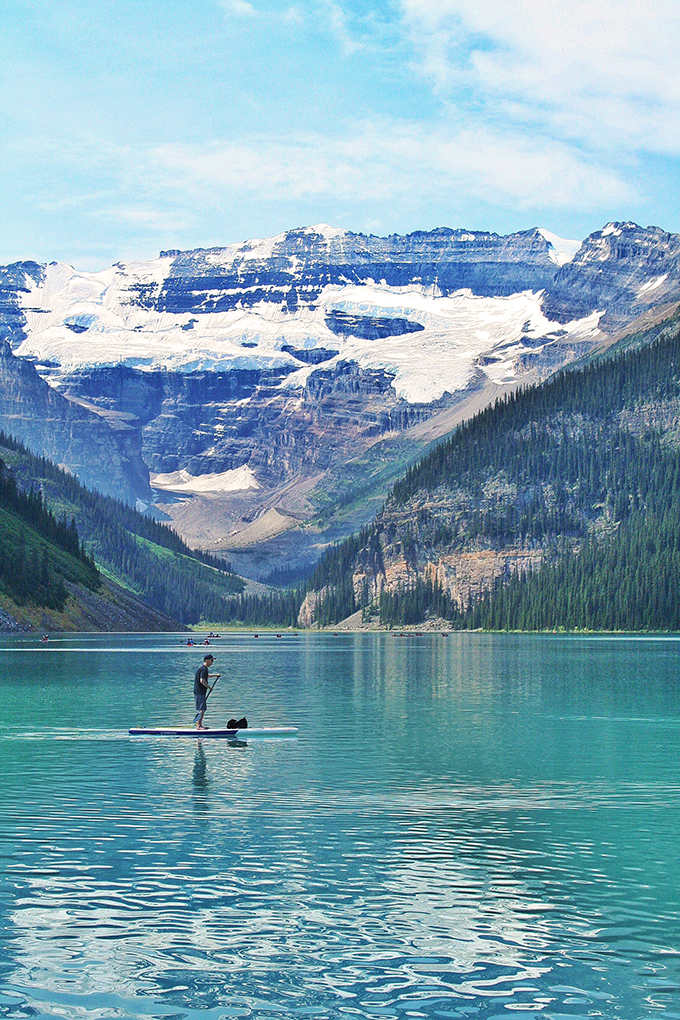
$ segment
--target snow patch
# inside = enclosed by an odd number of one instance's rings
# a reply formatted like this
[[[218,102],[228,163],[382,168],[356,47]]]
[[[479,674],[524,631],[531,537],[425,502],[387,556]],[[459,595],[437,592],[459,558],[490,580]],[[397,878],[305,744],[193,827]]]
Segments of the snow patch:
[[[151,484],[152,488],[178,493],[189,494],[200,494],[226,492],[260,488],[253,472],[245,463],[239,468],[217,473],[194,476],[188,471],[184,469],[171,473],[161,474],[151,474]]]
[[[320,223],[304,228],[304,232],[308,234],[318,234],[329,240],[345,234],[346,233],[345,229],[332,227],[325,223]]]
[[[273,255],[276,248],[284,243],[289,232],[283,232],[276,235],[262,239],[250,239],[246,241],[234,243],[228,246],[206,250],[201,252],[202,257],[213,266],[230,266],[237,262],[268,261]],[[322,223],[302,228],[302,233],[310,235],[321,235],[328,241],[345,234],[345,230]],[[294,267],[297,260],[296,256],[288,257]]]
[[[572,261],[582,242],[578,240],[565,239],[543,228],[538,228],[538,231],[553,249],[548,252],[551,261],[556,265],[561,266]]]
[[[282,382],[279,387],[281,389],[304,389],[310,375],[314,370],[315,366],[310,365],[288,375]]]
[[[661,275],[663,276],[652,279],[640,287],[639,293],[641,294],[646,292],[648,293],[655,290],[663,284],[667,278],[668,274]]]

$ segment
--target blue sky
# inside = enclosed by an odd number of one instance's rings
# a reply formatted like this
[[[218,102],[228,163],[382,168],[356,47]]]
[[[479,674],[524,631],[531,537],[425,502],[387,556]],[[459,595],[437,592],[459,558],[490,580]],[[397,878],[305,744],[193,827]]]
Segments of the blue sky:
[[[274,234],[294,226],[320,223],[384,235],[444,225],[505,232],[540,225],[566,237],[582,238],[611,219],[631,219],[680,231],[680,73],[676,54],[680,40],[680,4],[666,0],[483,0],[134,0],[3,0],[0,10],[0,196],[2,220],[0,262],[65,260],[82,269],[99,269],[118,260],[153,257],[161,248],[205,247]]]

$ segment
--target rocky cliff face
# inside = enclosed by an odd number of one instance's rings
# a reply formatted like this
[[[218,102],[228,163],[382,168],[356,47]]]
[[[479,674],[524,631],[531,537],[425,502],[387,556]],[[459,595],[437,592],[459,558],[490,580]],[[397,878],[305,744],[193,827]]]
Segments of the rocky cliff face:
[[[643,228],[631,222],[609,224],[586,238],[572,261],[558,270],[547,290],[544,309],[548,317],[563,323],[599,310],[603,312],[602,327],[611,331],[658,305],[678,301],[680,294],[680,235],[669,233],[656,227]]]
[[[328,497],[323,478],[351,460],[385,456],[379,438],[410,434],[432,419],[428,442],[452,428],[446,413],[477,392],[487,401],[523,382],[541,378],[602,345],[610,333],[646,310],[680,300],[680,238],[657,229],[613,223],[587,238],[575,255],[538,228],[504,236],[486,232],[446,229],[380,238],[319,227],[299,229],[268,239],[220,248],[165,252],[149,263],[120,263],[103,273],[86,274],[58,264],[20,263],[0,271],[0,328],[21,362],[2,361],[14,382],[5,384],[2,425],[97,486],[129,499],[150,498],[146,471],[164,476],[184,469],[194,479],[215,478],[214,500],[221,500],[219,515],[203,480],[189,540],[216,546],[274,506],[313,516]],[[181,495],[159,482],[157,494],[167,513],[189,528],[190,481],[183,479]],[[231,472],[244,468],[249,492],[234,492]],[[202,528],[200,516],[223,520],[222,534]],[[49,389],[39,389],[37,372]]]
[[[483,491],[452,485],[418,493],[403,506],[388,503],[376,518],[375,527],[379,535],[379,545],[367,546],[358,556],[352,579],[357,602],[361,602],[362,592],[375,606],[379,601],[381,592],[410,588],[418,578],[437,583],[461,609],[491,587],[497,577],[509,578],[513,572],[525,572],[540,566],[553,536],[490,536],[476,534],[477,519],[490,514],[501,520],[513,513],[535,495],[508,481],[504,473],[487,477]],[[539,496],[547,503],[554,495],[547,491]]]
[[[51,387],[40,377],[31,363],[14,356],[6,342],[0,343],[0,428],[20,440],[35,453],[48,457],[77,475],[83,483],[104,493],[132,502],[141,497],[150,497],[149,473],[141,454],[138,430],[129,426],[123,418],[114,416],[110,424],[98,414],[63,396]]]
[[[124,422],[128,434],[141,440],[141,453],[151,472],[163,474],[185,469],[193,476],[220,474],[248,465],[262,487],[276,488],[297,474],[324,471],[338,458],[350,459],[361,444],[387,432],[404,429],[428,417],[446,401],[425,405],[411,404],[397,397],[391,384],[393,377],[384,371],[364,369],[350,362],[339,362],[331,369],[318,370],[299,393],[280,387],[287,374],[281,370],[241,370],[193,373],[142,372],[122,366],[78,370],[61,381],[60,392],[72,402],[83,401],[110,420]]]
[[[291,311],[313,304],[328,286],[342,287],[382,281],[389,287],[411,287],[436,288],[442,296],[467,287],[479,296],[505,296],[525,290],[541,290],[551,282],[555,268],[551,245],[536,228],[504,237],[493,233],[443,228],[428,232],[418,231],[404,237],[398,235],[382,238],[333,230],[325,227],[294,230],[264,242],[256,242],[228,248],[176,253],[170,271],[155,293],[152,288],[139,295],[151,307],[176,314],[228,311],[240,307],[253,307],[262,301],[281,305]]]
[[[26,314],[21,298],[30,294],[31,288],[44,283],[44,268],[35,262],[21,262],[0,268],[0,339],[8,342],[11,347],[18,347],[26,338]]]

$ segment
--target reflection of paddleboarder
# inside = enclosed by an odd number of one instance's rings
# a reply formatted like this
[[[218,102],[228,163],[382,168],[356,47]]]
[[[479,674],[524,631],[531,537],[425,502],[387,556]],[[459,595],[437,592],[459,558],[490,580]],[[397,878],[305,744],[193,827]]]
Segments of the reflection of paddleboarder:
[[[214,657],[210,652],[204,656],[203,665],[199,667],[195,674],[194,685],[194,692],[196,708],[196,714],[194,721],[196,728],[203,729],[203,717],[206,710],[208,693],[213,689],[214,685],[210,686],[210,678],[214,677],[216,681],[220,677],[220,673],[214,674],[209,673],[209,669],[214,661]]]
[[[202,740],[198,739],[196,741],[197,745],[194,764],[193,775],[193,786],[201,788],[206,787],[208,783],[207,773],[207,762],[205,752],[202,746]]]

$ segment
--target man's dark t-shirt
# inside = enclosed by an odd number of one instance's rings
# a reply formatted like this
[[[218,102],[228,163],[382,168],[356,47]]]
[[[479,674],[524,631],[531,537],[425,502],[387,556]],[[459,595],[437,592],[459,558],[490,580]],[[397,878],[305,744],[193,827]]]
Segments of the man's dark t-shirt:
[[[207,693],[207,689],[201,681],[203,680],[208,682],[209,678],[209,671],[207,665],[202,665],[196,671],[194,683],[194,696],[205,696]]]

